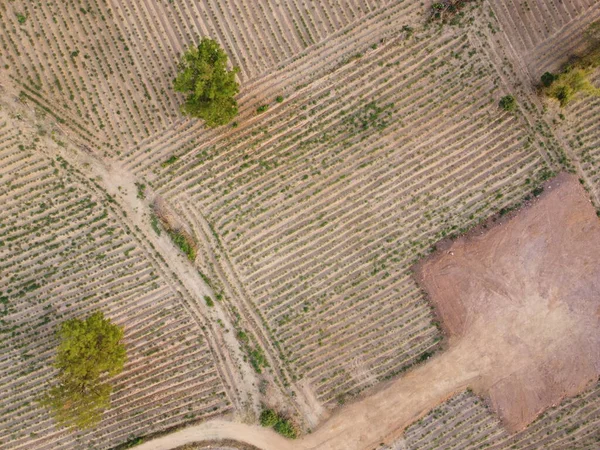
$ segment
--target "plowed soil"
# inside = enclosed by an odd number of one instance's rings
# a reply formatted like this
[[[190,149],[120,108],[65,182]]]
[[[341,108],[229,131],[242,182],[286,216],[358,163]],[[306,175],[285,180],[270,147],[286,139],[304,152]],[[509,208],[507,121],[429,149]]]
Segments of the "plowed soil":
[[[597,378],[600,371],[600,223],[587,194],[575,177],[563,174],[546,185],[544,193],[532,206],[488,229],[481,227],[468,235],[444,246],[441,250],[418,268],[418,276],[422,285],[429,294],[449,335],[451,347],[463,347],[480,356],[472,362],[480,376],[473,388],[490,400],[492,406],[510,431],[522,429],[545,409],[558,403],[563,397],[576,395]]]

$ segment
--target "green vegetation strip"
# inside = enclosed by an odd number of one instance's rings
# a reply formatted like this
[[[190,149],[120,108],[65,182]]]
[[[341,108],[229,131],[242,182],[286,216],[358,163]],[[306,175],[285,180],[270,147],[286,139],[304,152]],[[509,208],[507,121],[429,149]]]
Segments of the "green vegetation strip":
[[[293,439],[297,438],[298,433],[293,423],[288,419],[282,416],[272,409],[266,409],[262,411],[260,418],[260,424],[264,427],[271,427],[275,431],[283,436],[288,438]]]

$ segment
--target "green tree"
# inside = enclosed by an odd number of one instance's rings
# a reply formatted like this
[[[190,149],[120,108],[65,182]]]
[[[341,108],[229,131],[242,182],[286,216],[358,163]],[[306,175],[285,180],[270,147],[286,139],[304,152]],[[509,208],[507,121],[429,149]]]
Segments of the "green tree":
[[[187,94],[185,102],[180,109],[186,115],[204,119],[206,124],[211,128],[229,123],[237,114],[238,110],[237,103],[234,97],[239,91],[239,86],[235,79],[236,74],[240,71],[237,67],[227,71],[227,56],[217,42],[204,37],[197,46],[189,48],[184,54],[179,65],[179,72],[174,81],[174,90]]]
[[[594,87],[589,80],[589,76],[592,70],[588,68],[568,67],[564,72],[560,74],[552,84],[546,89],[547,95],[558,100],[561,106],[566,106],[572,100],[574,96],[580,92],[596,96],[600,96],[600,89]]]
[[[110,406],[111,384],[99,381],[101,376],[114,376],[122,371],[126,358],[125,348],[122,342],[123,328],[113,324],[99,311],[92,314],[84,320],[74,318],[63,322],[58,331],[60,341],[54,366],[58,369],[57,384],[48,391],[41,400],[42,404],[51,410],[58,425],[74,429],[80,429],[92,427],[100,421],[103,411]]]
[[[550,72],[546,72],[541,76],[541,80],[544,87],[548,87],[552,85],[552,83],[556,80],[557,76]]]

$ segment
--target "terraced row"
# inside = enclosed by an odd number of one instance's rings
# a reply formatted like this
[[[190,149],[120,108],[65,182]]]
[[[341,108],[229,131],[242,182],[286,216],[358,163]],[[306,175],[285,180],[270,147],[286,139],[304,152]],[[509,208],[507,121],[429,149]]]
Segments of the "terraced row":
[[[562,128],[567,140],[575,155],[579,161],[583,170],[587,177],[588,182],[596,201],[596,206],[600,208],[600,127],[598,124],[598,119],[600,112],[600,99],[596,97],[583,97],[571,103],[565,112],[567,119],[566,123],[562,124]],[[597,70],[592,79],[593,85],[600,86],[600,70]]]
[[[83,444],[97,448],[109,448],[137,435],[148,434],[186,422],[223,414],[231,410],[231,404],[214,361],[214,356],[202,329],[183,306],[181,298],[161,276],[161,269],[152,264],[146,247],[120,220],[111,203],[62,159],[52,160],[39,155],[39,145],[28,140],[12,127],[5,125],[0,130],[0,201],[3,205],[0,218],[0,268],[2,355],[0,359],[0,387],[4,394],[0,402],[0,449],[37,448],[42,449],[73,448]],[[124,326],[128,357],[124,372],[116,379],[113,407],[96,430],[75,435],[55,430],[49,414],[37,405],[37,400],[55,373],[51,365],[57,343],[55,333],[57,324],[68,318],[82,316],[100,308],[115,322]]]
[[[591,22],[600,19],[600,8],[595,0],[560,0],[544,1],[540,0],[521,2],[514,0],[504,2],[490,2],[491,7],[499,21],[505,36],[527,67],[533,79],[537,82],[544,71],[554,71],[567,61],[570,56],[580,49],[584,41],[584,31]]]
[[[330,402],[399,372],[436,348],[440,336],[433,324],[429,307],[409,275],[411,261],[442,236],[456,231],[523,197],[543,164],[520,114],[504,115],[497,108],[497,98],[501,95],[500,80],[470,44],[470,38],[453,30],[429,30],[409,40],[398,39],[340,68],[279,108],[263,115],[260,122],[224,139],[218,144],[189,140],[176,149],[181,160],[166,169],[149,168],[142,173],[164,197],[177,199],[185,193],[214,227],[245,288],[282,350],[290,371],[312,382],[321,401]],[[453,115],[444,113],[451,104]]]
[[[312,3],[309,7],[296,0],[281,3],[271,1],[258,4],[246,0],[225,2],[215,0],[166,2],[103,1],[91,0],[82,3],[72,0],[65,2],[12,2],[0,4],[0,63],[6,68],[27,97],[40,105],[79,135],[81,142],[114,155],[152,135],[173,125],[179,116],[178,107],[180,100],[173,91],[171,86],[179,53],[200,36],[208,36],[218,40],[228,52],[233,64],[242,67],[240,77],[243,84],[274,68],[290,62],[302,51],[325,40],[331,35],[349,31],[360,23],[363,18],[384,12],[388,7],[397,8],[405,0],[336,0]]]
[[[482,400],[469,391],[459,394],[440,406],[407,429],[404,436],[409,449],[427,450],[432,449],[477,449],[486,448],[495,450],[516,448],[526,450],[541,449],[560,450],[567,449],[586,449],[597,448],[600,437],[600,384],[597,383],[585,392],[574,398],[564,400],[560,405],[547,411],[523,431],[510,436],[499,421]]]
[[[242,83],[238,101],[240,108],[240,115],[236,120],[237,128],[220,128],[216,130],[204,130],[202,123],[195,121],[179,121],[170,126],[168,130],[159,132],[127,150],[124,158],[127,167],[140,175],[151,170],[174,153],[178,156],[184,156],[194,148],[194,144],[200,137],[207,144],[215,145],[225,137],[229,139],[243,139],[249,128],[255,127],[255,122],[264,120],[263,116],[256,117],[256,110],[258,106],[271,103],[271,108],[281,107],[273,101],[279,94],[286,98],[284,105],[298,95],[303,94],[312,87],[311,83],[327,75],[361,55],[376,51],[377,46],[387,40],[402,40],[410,33],[403,28],[417,21],[422,8],[413,2],[404,2],[400,1],[370,13],[360,22],[354,23],[332,35],[329,39],[308,48],[285,63],[282,68],[266,73],[257,79]]]

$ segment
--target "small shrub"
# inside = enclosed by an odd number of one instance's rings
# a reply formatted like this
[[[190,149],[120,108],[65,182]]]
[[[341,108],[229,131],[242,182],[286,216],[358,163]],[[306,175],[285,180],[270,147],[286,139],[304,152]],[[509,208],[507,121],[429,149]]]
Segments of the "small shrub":
[[[176,231],[168,231],[169,235],[173,241],[188,258],[190,261],[194,261],[196,257],[196,250],[194,245],[182,232]]]
[[[516,100],[513,95],[509,95],[502,97],[500,100],[499,105],[503,110],[508,111],[513,111],[515,110],[517,105]]]
[[[273,410],[271,409],[266,409],[261,412],[260,417],[260,422],[261,426],[266,427],[271,427],[275,426],[278,422],[279,421],[279,417],[277,413]]]
[[[277,96],[275,100],[276,100],[277,103],[282,103],[284,101],[284,97],[280,95],[281,96]]]
[[[150,218],[150,222],[151,226],[156,233],[160,236],[161,232],[161,229],[159,225],[159,221],[157,216],[153,214],[152,214]]]
[[[20,24],[24,24],[26,22],[27,18],[27,16],[23,14],[19,13],[16,13],[17,20],[19,23]]]
[[[161,162],[161,167],[165,168],[175,163],[180,158],[176,155],[172,155],[170,158],[162,163]]]
[[[268,110],[269,106],[268,104],[266,104],[259,106],[257,109],[257,113],[262,113]]]
[[[273,430],[285,437],[291,439],[295,439],[297,436],[297,432],[292,422],[284,418],[280,418],[280,420],[274,425]]]
[[[204,298],[206,302],[207,306],[212,307],[214,306],[214,302],[210,296],[206,295],[205,294]]]
[[[541,81],[544,87],[550,87],[557,77],[555,74],[549,72],[545,72],[541,77]]]
[[[262,373],[262,367],[268,367],[269,365],[264,353],[260,347],[252,349],[248,352],[251,364],[257,373]]]
[[[144,199],[145,197],[145,191],[146,185],[142,183],[136,182],[135,181],[135,185],[137,189],[137,198],[140,199]]]

